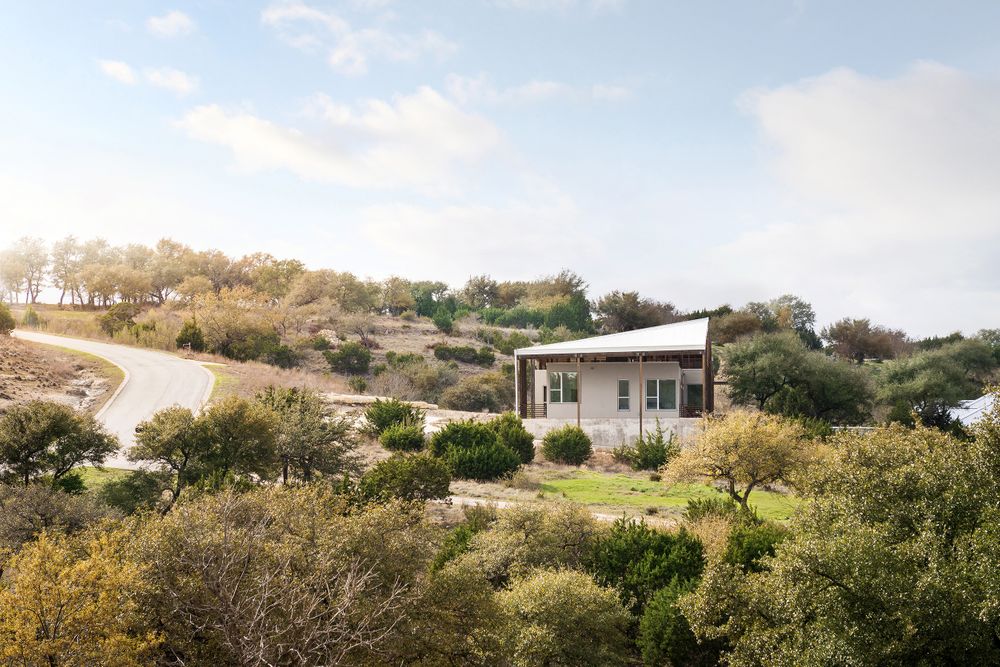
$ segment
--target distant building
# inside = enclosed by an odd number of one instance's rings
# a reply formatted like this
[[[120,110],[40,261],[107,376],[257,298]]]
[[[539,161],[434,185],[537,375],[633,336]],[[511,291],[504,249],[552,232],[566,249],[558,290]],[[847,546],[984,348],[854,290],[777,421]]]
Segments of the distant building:
[[[949,415],[953,421],[957,421],[964,427],[968,427],[973,425],[980,420],[985,413],[992,409],[995,399],[995,394],[988,394],[976,399],[962,401],[957,408],[954,408],[949,411]]]
[[[676,431],[685,421],[700,417],[714,408],[714,385],[711,344],[708,337],[708,317],[637,330],[515,350],[516,409],[535,433],[560,423],[575,423],[589,431],[597,444],[612,446],[655,426],[657,419],[665,427]],[[538,421],[533,429],[530,421]]]

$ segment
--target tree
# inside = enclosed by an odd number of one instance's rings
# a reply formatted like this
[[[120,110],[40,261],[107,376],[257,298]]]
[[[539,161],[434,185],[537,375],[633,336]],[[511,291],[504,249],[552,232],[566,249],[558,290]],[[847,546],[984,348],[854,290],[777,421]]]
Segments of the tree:
[[[23,273],[25,289],[25,301],[35,304],[43,286],[43,282],[49,262],[49,256],[44,240],[36,238],[24,237],[17,241],[14,247],[14,252]]]
[[[51,276],[53,280],[53,286],[61,290],[59,305],[62,306],[67,292],[70,296],[71,304],[75,304],[77,294],[79,290],[79,273],[81,269],[82,249],[76,238],[69,236],[53,244],[51,256],[52,261],[51,270]]]
[[[384,281],[382,286],[381,303],[382,309],[392,315],[398,316],[403,312],[407,310],[411,310],[415,307],[416,302],[411,290],[411,282],[397,276],[392,276]]]
[[[499,604],[507,620],[501,640],[509,652],[512,666],[552,665],[601,666],[625,663],[628,653],[627,631],[629,616],[613,591],[600,587],[584,573],[569,571],[546,571],[542,570],[516,582],[507,590],[499,593]]]
[[[103,505],[92,494],[73,494],[41,484],[30,484],[26,486],[0,485],[0,552],[15,553],[25,544],[47,531],[50,535],[79,533],[106,518],[115,516],[115,512]]]
[[[487,275],[471,276],[461,291],[461,299],[471,310],[479,310],[495,306],[498,300],[498,283]]]
[[[994,358],[998,366],[1000,366],[1000,329],[983,329],[978,332],[976,337],[989,345],[992,350]]]
[[[336,351],[325,350],[323,354],[332,369],[337,372],[351,375],[367,373],[371,360],[372,354],[362,343],[347,341],[340,345]]]
[[[856,319],[844,318],[822,330],[821,337],[829,343],[835,354],[844,359],[862,363],[867,359],[885,360],[899,357],[909,346],[909,342],[904,332],[900,330],[893,330],[877,325],[872,325],[869,319]]]
[[[272,479],[276,465],[276,416],[272,411],[257,403],[235,396],[229,396],[211,405],[199,418],[211,447],[205,458],[206,469],[199,471],[203,479],[209,479],[215,487],[226,483],[231,475],[238,479],[251,480]]]
[[[727,345],[721,353],[724,371],[728,379],[731,400],[738,405],[752,405],[762,410],[788,416],[800,416],[852,424],[861,422],[865,418],[872,393],[867,375],[847,362],[832,359],[821,352],[808,350],[797,334],[785,332],[776,334],[759,334],[750,339]]]
[[[603,332],[610,333],[626,331],[665,324],[679,320],[679,316],[674,305],[670,303],[656,301],[646,298],[641,298],[637,292],[627,292],[613,291],[599,298],[594,309],[598,324]]]
[[[946,428],[950,423],[949,411],[964,400],[978,397],[982,393],[983,387],[997,367],[997,362],[989,345],[980,340],[972,339],[953,343],[884,364],[877,376],[877,400],[889,407],[888,419],[905,423],[912,423],[911,414],[915,412],[924,425]]]
[[[159,643],[159,637],[142,622],[141,596],[145,593],[141,566],[124,557],[124,530],[110,535],[75,542],[65,537],[43,533],[36,542],[27,545],[7,563],[9,574],[0,585],[0,663],[26,665],[131,665],[154,662],[152,655]]]
[[[726,492],[744,508],[748,509],[749,496],[755,488],[779,482],[792,482],[805,468],[811,458],[812,444],[805,439],[802,427],[795,422],[774,415],[737,411],[721,417],[710,416],[702,420],[694,446],[684,450],[664,468],[665,476],[672,481],[703,481],[707,483],[722,482]]]
[[[195,471],[207,464],[213,449],[204,421],[199,421],[189,409],[175,406],[158,411],[150,420],[140,423],[136,429],[136,445],[130,448],[127,455],[130,460],[136,462],[148,462],[170,471],[173,475],[172,486],[168,487],[171,501],[163,507],[165,512],[178,500],[184,488],[196,481]]]
[[[258,393],[256,401],[276,414],[275,442],[277,454],[281,465],[282,481],[287,484],[293,475],[305,482],[312,481],[316,473],[329,476],[353,472],[358,468],[355,456],[357,444],[354,436],[353,421],[350,417],[336,415],[317,392],[306,389],[272,387]]]
[[[997,461],[1000,414],[995,408],[971,442],[958,440],[933,429],[892,426],[866,434],[846,433],[835,436],[829,463],[815,467],[802,491],[811,498],[792,519],[789,535],[758,572],[743,573],[739,567],[723,563],[710,564],[696,593],[681,599],[680,605],[699,638],[723,638],[731,645],[730,664],[994,664],[1000,659],[995,631],[1000,618],[997,596],[1000,591],[1000,533],[997,529],[1000,492]]]
[[[722,314],[711,319],[709,325],[709,335],[712,341],[719,344],[726,344],[735,342],[752,335],[757,334],[763,331],[761,320],[755,314],[744,311],[737,311]]]
[[[50,475],[53,482],[57,481],[77,466],[85,464],[100,466],[118,447],[117,438],[109,433],[91,416],[76,412],[68,406],[58,403],[38,400],[11,406],[0,418],[0,468],[5,478],[26,485],[43,475]]]
[[[196,320],[193,318],[185,321],[175,340],[176,345],[180,348],[188,347],[195,352],[201,352],[205,350],[206,345],[203,333]]]
[[[697,588],[697,580],[673,580],[654,594],[641,617],[637,641],[645,665],[653,666],[666,664],[690,667],[711,667],[719,664],[720,653],[725,644],[717,640],[698,641],[677,603],[679,599]]]
[[[366,497],[384,500],[395,498],[406,500],[428,500],[448,498],[451,477],[447,464],[442,461],[427,454],[408,455],[396,452],[392,457],[378,463],[363,476],[360,485],[361,491]]]

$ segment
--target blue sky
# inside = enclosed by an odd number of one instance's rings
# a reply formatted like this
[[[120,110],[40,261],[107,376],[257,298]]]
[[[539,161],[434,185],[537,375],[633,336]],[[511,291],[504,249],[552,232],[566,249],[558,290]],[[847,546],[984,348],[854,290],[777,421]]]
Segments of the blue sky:
[[[342,0],[338,2],[212,2],[5,2],[0,27],[0,224],[5,237],[103,236],[114,242],[152,242],[163,235],[236,254],[261,250],[363,275],[443,279],[458,285],[473,273],[525,279],[571,267],[589,280],[594,294],[632,288],[688,309],[796,293],[814,302],[822,323],[850,314],[922,334],[1000,326],[1000,40],[1000,4],[991,2],[673,2],[644,0]]]

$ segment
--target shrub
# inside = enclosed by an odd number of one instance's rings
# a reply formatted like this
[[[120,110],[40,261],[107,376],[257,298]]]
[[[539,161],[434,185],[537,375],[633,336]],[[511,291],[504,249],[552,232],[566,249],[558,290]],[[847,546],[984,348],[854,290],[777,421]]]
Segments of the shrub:
[[[363,476],[360,485],[362,494],[369,498],[384,500],[396,498],[407,500],[428,500],[448,497],[451,477],[446,463],[425,454],[408,456],[397,452],[392,457],[377,464]]]
[[[408,322],[411,322],[416,320],[418,316],[416,312],[412,310],[406,310],[401,313],[400,316],[401,319]]]
[[[740,511],[740,507],[732,498],[720,496],[719,497],[697,498],[689,499],[682,517],[689,523],[694,523],[706,517],[712,516],[733,519],[737,517]]]
[[[299,356],[290,346],[282,344],[270,346],[265,349],[262,359],[266,363],[286,369],[294,368],[299,362]]]
[[[498,412],[505,409],[513,409],[513,381],[502,373],[493,371],[465,377],[455,385],[442,392],[439,401],[440,405],[445,408],[473,412]]]
[[[666,436],[657,417],[655,431],[647,432],[643,438],[637,438],[634,445],[624,444],[613,450],[613,457],[618,461],[626,463],[636,470],[657,470],[674,458],[681,451],[673,432]]]
[[[0,335],[9,335],[16,328],[16,321],[6,304],[0,303]]]
[[[459,556],[468,551],[472,537],[489,527],[496,520],[497,516],[495,507],[491,505],[472,505],[464,509],[465,521],[454,528],[446,537],[432,564],[432,570],[437,571]]]
[[[141,311],[141,307],[137,304],[122,302],[114,305],[104,314],[97,318],[99,326],[106,335],[112,337],[127,327],[135,327],[134,317],[138,315]]]
[[[184,321],[184,323],[175,340],[177,347],[182,348],[188,345],[193,352],[201,352],[205,350],[206,346],[204,335],[202,330],[194,319]]]
[[[309,347],[317,351],[324,351],[332,348],[332,344],[329,339],[322,335],[316,335],[308,340]]]
[[[492,366],[495,362],[495,354],[490,348],[484,347],[477,351],[476,349],[470,346],[451,346],[443,344],[439,344],[434,347],[434,356],[442,361],[455,360],[467,363],[480,365],[486,367]]]
[[[506,446],[517,454],[523,464],[531,463],[534,457],[534,437],[526,430],[520,417],[513,412],[507,412],[488,422],[489,427],[494,431],[500,444]]]
[[[592,441],[583,430],[576,426],[566,425],[548,432],[543,439],[542,449],[546,460],[573,465],[579,465],[586,461],[592,454]]]
[[[368,382],[364,377],[355,375],[357,376],[351,376],[348,380],[348,385],[355,393],[362,394],[366,392],[368,387]]]
[[[639,616],[654,593],[676,579],[686,580],[699,578],[704,566],[702,545],[697,537],[683,528],[676,532],[665,532],[650,528],[645,523],[623,518],[615,522],[614,526],[598,540],[587,566],[599,584],[616,588],[623,603],[634,615]]]
[[[336,351],[325,350],[323,354],[333,371],[353,375],[366,373],[368,371],[372,356],[368,348],[357,342],[352,341],[341,344]]]
[[[393,424],[384,429],[379,437],[380,444],[387,449],[392,451],[409,452],[418,451],[424,448],[425,440],[422,423],[407,423]]]
[[[458,421],[450,423],[433,435],[430,441],[430,449],[433,455],[445,459],[455,477],[485,481],[496,479],[514,472],[520,467],[521,461],[517,453],[498,442],[497,436],[488,425],[470,421]]]
[[[637,642],[645,665],[689,665],[695,667],[717,665],[721,648],[719,639],[698,641],[677,604],[678,599],[696,588],[698,583],[693,580],[676,580],[661,589],[653,596],[640,620]]]
[[[29,305],[26,310],[22,318],[22,324],[29,327],[36,328],[41,327],[42,321],[37,312],[33,307]]]
[[[766,556],[773,556],[777,545],[787,536],[787,530],[781,526],[770,522],[765,522],[757,524],[749,521],[740,521],[730,531],[723,560],[733,565],[739,566],[746,572],[759,572],[764,569],[760,563],[761,559]]]
[[[364,415],[366,422],[366,431],[379,438],[389,426],[403,424],[423,424],[424,418],[424,411],[404,402],[394,399],[377,399],[365,409]]]
[[[454,326],[454,321],[451,314],[446,308],[442,306],[434,313],[432,320],[436,328],[443,333],[448,334],[452,333]]]

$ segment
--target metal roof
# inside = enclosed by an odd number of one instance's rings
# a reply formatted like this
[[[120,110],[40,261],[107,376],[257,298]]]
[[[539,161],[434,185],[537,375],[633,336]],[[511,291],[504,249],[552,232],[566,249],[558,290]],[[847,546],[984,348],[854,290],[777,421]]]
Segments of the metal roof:
[[[618,333],[519,349],[515,350],[515,356],[529,357],[605,353],[664,352],[677,351],[699,351],[705,349],[707,340],[709,318],[703,318]]]
[[[984,414],[992,408],[996,397],[992,394],[987,394],[977,399],[962,401],[957,408],[953,408],[949,412],[951,418],[958,421],[964,426],[971,426],[980,420]]]

